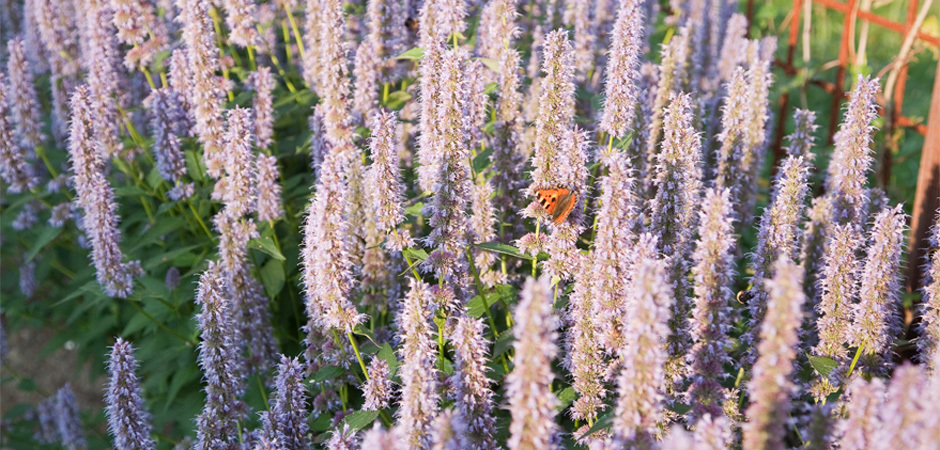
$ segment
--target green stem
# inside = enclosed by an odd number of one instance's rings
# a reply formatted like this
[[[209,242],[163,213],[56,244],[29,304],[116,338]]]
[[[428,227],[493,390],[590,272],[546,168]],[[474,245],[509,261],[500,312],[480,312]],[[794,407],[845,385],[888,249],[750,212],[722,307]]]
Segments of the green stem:
[[[164,324],[156,319],[152,316],[144,311],[137,303],[138,302],[127,300],[136,310],[169,334],[180,339],[190,345],[194,346],[198,345],[198,343],[188,338],[169,328]]]
[[[296,22],[292,13],[289,6],[285,6],[289,22],[293,31],[298,46],[298,50],[302,59],[304,58],[305,51],[302,39],[297,26]]]
[[[358,346],[354,337],[351,332],[346,332],[347,336],[352,346],[357,359],[361,369],[362,369],[364,376],[367,382],[369,379],[369,375],[363,360],[359,351]]]
[[[532,260],[532,278],[536,278],[537,269],[538,255],[535,255]],[[540,230],[540,219],[537,219],[536,224],[535,236],[536,240],[538,239]]]
[[[862,353],[865,346],[864,340],[859,346],[850,365],[849,369],[845,377],[846,381],[850,378]]]

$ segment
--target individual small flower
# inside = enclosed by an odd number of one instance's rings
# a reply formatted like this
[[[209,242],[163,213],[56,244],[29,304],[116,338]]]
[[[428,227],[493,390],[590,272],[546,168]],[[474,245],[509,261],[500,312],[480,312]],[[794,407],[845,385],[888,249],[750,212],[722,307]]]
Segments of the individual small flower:
[[[108,368],[110,379],[106,395],[106,411],[108,418],[110,434],[114,437],[114,445],[118,450],[133,449],[150,449],[155,448],[155,442],[150,438],[151,428],[151,417],[141,396],[139,380],[136,374],[137,364],[134,354],[134,349],[130,343],[118,337],[112,348]]]
[[[204,155],[207,173],[216,179],[221,175],[225,165],[223,157],[223,133],[222,104],[219,86],[215,72],[219,67],[218,50],[216,46],[216,37],[209,11],[211,5],[209,0],[176,0],[181,13],[179,18],[183,25],[182,40],[186,46],[188,82],[190,89],[185,95],[192,104],[195,120],[195,130],[204,148]]]
[[[8,107],[8,100],[6,94],[9,85],[4,81],[4,74],[0,73],[0,175],[7,184],[7,190],[11,193],[18,193],[30,190],[36,186],[39,181],[35,174],[32,166],[27,162],[25,153],[22,146],[14,140],[13,127],[9,120],[11,116]]]
[[[694,423],[707,414],[719,418],[723,414],[722,405],[728,394],[720,382],[725,376],[723,365],[731,361],[726,350],[731,344],[727,332],[732,326],[732,312],[730,306],[732,295],[731,286],[734,279],[734,251],[735,247],[731,193],[728,188],[711,188],[706,191],[700,211],[699,238],[693,257],[695,264],[693,269],[695,301],[693,309],[692,337],[695,343],[691,349],[692,383],[689,391]]]
[[[612,430],[615,440],[626,445],[650,445],[663,413],[663,393],[668,383],[667,374],[664,369],[667,358],[665,343],[670,331],[668,324],[671,306],[674,300],[667,281],[667,266],[651,250],[657,247],[657,239],[649,233],[643,233],[637,246],[645,256],[635,262],[631,281],[628,291],[631,299],[630,312],[624,316],[624,344],[617,353],[622,360],[622,369],[617,379],[618,397]]]
[[[161,175],[166,181],[178,182],[186,172],[185,158],[182,149],[182,139],[189,131],[187,113],[183,99],[179,91],[172,87],[164,87],[152,91],[150,95],[144,100],[144,106],[149,109],[150,121],[150,127],[153,133],[154,143],[152,149]]]
[[[368,369],[368,378],[363,387],[363,394],[365,401],[363,409],[373,411],[377,411],[388,407],[392,392],[388,362],[375,356],[370,363]]]
[[[906,215],[902,210],[902,205],[892,208],[886,208],[875,217],[866,258],[860,274],[861,281],[858,293],[859,302],[851,306],[853,310],[852,345],[864,347],[863,355],[872,372],[886,374],[888,367],[883,365],[889,363],[892,358],[891,348],[895,337],[901,332],[901,312],[902,304],[900,296],[902,290],[901,265],[905,241],[904,231],[906,222]]]
[[[72,204],[69,202],[64,202],[52,207],[48,224],[53,227],[60,228],[72,217]]]
[[[798,350],[800,325],[802,318],[802,306],[806,299],[802,288],[803,270],[786,256],[781,256],[774,265],[774,278],[766,282],[769,295],[767,314],[762,323],[758,351],[759,356],[754,366],[752,378],[747,386],[751,397],[751,405],[745,413],[750,420],[743,425],[744,448],[783,448],[786,431],[785,425],[788,421],[791,395],[794,386],[791,379]]]
[[[70,450],[79,449],[83,449],[87,447],[87,443],[84,436],[78,407],[74,394],[68,382],[63,387],[58,390],[55,397],[56,422],[58,430],[61,445]]]
[[[330,439],[324,444],[328,450],[353,450],[357,448],[358,439],[356,437],[356,433],[350,429],[348,423],[344,423],[341,428],[337,427],[332,430]]]
[[[429,288],[423,281],[412,279],[410,289],[405,298],[399,318],[398,327],[401,333],[402,345],[399,351],[402,361],[399,372],[402,384],[401,396],[398,412],[399,441],[402,446],[409,448],[430,446],[431,442],[431,426],[438,410],[439,397],[437,384],[436,353],[431,324],[433,314],[431,293]]]
[[[141,270],[138,261],[122,263],[123,255],[119,247],[121,233],[117,226],[119,220],[115,213],[117,207],[110,184],[104,175],[104,163],[100,154],[97,150],[92,129],[93,117],[92,105],[87,88],[80,86],[73,95],[71,104],[72,112],[72,119],[69,143],[69,156],[77,198],[77,204],[83,211],[82,229],[92,242],[92,259],[96,269],[97,279],[107,295],[115,297],[124,298],[130,294],[133,288],[133,279]]]
[[[837,425],[838,432],[841,437],[838,441],[839,448],[850,450],[857,450],[877,448],[877,430],[885,425],[880,422],[880,413],[885,409],[885,394],[886,390],[884,381],[879,378],[873,378],[870,382],[861,377],[855,377],[847,389],[848,398],[845,416]]]
[[[19,144],[28,154],[44,140],[41,128],[40,110],[39,99],[36,93],[33,74],[26,56],[26,47],[22,38],[18,37],[7,42],[7,70],[10,96],[8,100]],[[7,112],[2,114],[7,117]]]
[[[516,339],[513,345],[515,352],[513,370],[506,377],[506,393],[512,418],[509,428],[510,436],[506,446],[510,449],[549,448],[558,444],[558,426],[554,421],[558,400],[551,391],[551,384],[555,377],[551,365],[558,352],[556,344],[558,322],[552,311],[551,289],[548,276],[544,275],[537,280],[530,278],[526,280],[520,300],[513,314],[516,322],[513,328]]]
[[[668,339],[669,359],[666,371],[673,383],[680,384],[686,373],[684,356],[691,345],[687,316],[691,306],[686,294],[688,290],[688,279],[686,275],[690,267],[686,256],[691,249],[693,231],[696,227],[698,207],[702,182],[701,142],[692,125],[692,111],[691,98],[687,93],[673,96],[666,113],[664,124],[664,137],[661,151],[657,155],[654,184],[657,190],[655,196],[650,203],[651,224],[649,230],[658,237],[660,248],[664,255],[669,283],[674,289],[675,301],[672,305],[673,311],[669,325],[673,331]]]
[[[405,188],[402,182],[396,144],[395,127],[397,123],[397,115],[393,112],[381,110],[374,115],[371,123],[372,137],[369,143],[371,157],[373,161],[366,174],[366,181],[370,193],[371,207],[375,214],[376,227],[381,231],[389,232],[397,227],[405,218],[403,206]]]
[[[643,52],[644,28],[643,2],[639,0],[625,0],[620,2],[612,35],[610,37],[610,46],[605,74],[605,101],[599,129],[607,133],[611,138],[624,136],[628,131],[633,131],[637,110],[638,93],[637,86],[640,76],[638,69]]]
[[[277,157],[262,154],[258,154],[255,160],[255,165],[257,185],[255,188],[257,195],[256,208],[259,221],[272,221],[280,218],[283,214],[283,210],[281,207],[281,186],[278,182],[279,172],[277,165]]]
[[[855,86],[850,93],[843,121],[835,137],[835,147],[829,166],[826,181],[826,193],[832,198],[834,221],[840,224],[851,223],[856,229],[861,230],[868,215],[868,198],[865,187],[867,183],[868,174],[874,161],[872,147],[873,121],[877,116],[877,106],[874,95],[880,90],[878,80],[859,75]]]
[[[31,201],[26,203],[14,219],[13,223],[11,225],[14,230],[19,231],[27,230],[28,229],[39,223],[39,218],[38,214],[42,205],[35,201]]]
[[[455,389],[454,421],[459,440],[465,448],[482,450],[495,448],[496,444],[494,438],[496,431],[493,396],[489,379],[486,374],[487,370],[488,343],[483,336],[484,325],[482,319],[475,319],[468,316],[463,316],[458,319],[451,336],[451,340],[455,351],[454,375],[452,384]]]
[[[227,124],[224,147],[218,156],[224,163],[223,177],[215,184],[215,188],[212,194],[213,199],[222,201],[225,206],[225,210],[235,217],[240,217],[250,212],[254,207],[252,199],[252,188],[255,183],[255,174],[252,168],[252,156],[251,143],[252,139],[250,123],[250,110],[237,107],[228,111]]]
[[[270,401],[270,410],[266,417],[267,421],[266,428],[270,428],[270,434],[268,438],[280,448],[308,448],[309,444],[307,435],[309,430],[307,425],[306,392],[303,367],[297,359],[281,355],[275,380],[275,392]]]
[[[928,251],[929,258],[923,269],[924,277],[923,300],[920,307],[921,324],[919,329],[920,337],[916,340],[918,351],[924,364],[934,374],[940,373],[940,369],[935,365],[939,361],[933,355],[940,356],[940,250]],[[940,249],[940,209],[935,214],[935,221],[926,243],[928,249]]]
[[[238,432],[236,425],[244,408],[240,399],[243,392],[242,376],[237,364],[238,359],[235,332],[232,328],[230,313],[221,266],[211,261],[208,268],[200,277],[196,300],[200,308],[197,318],[200,331],[198,362],[202,370],[205,384],[206,400],[202,413],[197,418],[197,448],[226,448],[238,442]]]
[[[167,193],[168,196],[171,200],[176,201],[186,199],[194,195],[195,187],[193,183],[180,183],[170,189]]]
[[[249,75],[248,81],[255,93],[253,100],[254,122],[254,134],[256,147],[263,149],[268,148],[272,142],[274,118],[273,101],[272,93],[276,84],[269,67],[259,67],[257,71],[253,72]]]
[[[260,43],[258,33],[255,27],[256,23],[255,18],[256,10],[257,6],[254,1],[248,0],[223,0],[222,3],[227,14],[225,19],[227,27],[229,31],[228,38],[231,43],[241,47],[255,46]]]

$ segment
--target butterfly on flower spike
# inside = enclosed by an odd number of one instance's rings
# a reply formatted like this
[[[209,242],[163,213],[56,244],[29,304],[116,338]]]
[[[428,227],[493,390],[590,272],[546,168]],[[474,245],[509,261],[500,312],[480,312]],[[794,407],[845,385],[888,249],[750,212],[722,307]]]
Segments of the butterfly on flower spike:
[[[552,216],[552,220],[555,225],[560,225],[568,216],[573,209],[577,202],[577,195],[568,189],[562,188],[553,188],[551,189],[541,189],[537,191],[538,200],[542,207]]]

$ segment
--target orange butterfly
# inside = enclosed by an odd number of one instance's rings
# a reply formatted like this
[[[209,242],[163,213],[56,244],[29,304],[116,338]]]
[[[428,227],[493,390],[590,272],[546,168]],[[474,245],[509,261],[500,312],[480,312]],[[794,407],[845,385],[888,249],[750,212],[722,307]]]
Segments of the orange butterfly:
[[[568,216],[573,209],[577,202],[577,195],[568,189],[562,188],[554,188],[550,189],[541,189],[537,191],[538,200],[541,205],[551,216],[555,225],[560,225]]]

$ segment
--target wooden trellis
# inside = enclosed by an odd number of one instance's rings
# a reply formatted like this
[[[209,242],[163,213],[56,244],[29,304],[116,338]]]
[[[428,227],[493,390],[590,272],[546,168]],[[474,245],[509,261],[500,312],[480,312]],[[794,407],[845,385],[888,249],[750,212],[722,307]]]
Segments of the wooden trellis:
[[[910,128],[926,137],[922,152],[914,204],[909,245],[908,280],[907,287],[912,291],[921,288],[920,268],[924,261],[925,240],[940,202],[940,62],[938,62],[937,76],[934,81],[930,111],[927,124],[920,124],[902,114],[908,69],[907,58],[900,60],[901,65],[890,101],[880,96],[878,100],[882,108],[891,107],[886,116],[885,133],[891,137],[899,127]],[[846,95],[845,81],[852,35],[848,30],[853,29],[857,21],[861,20],[936,47],[940,47],[940,38],[915,29],[920,0],[909,0],[905,23],[900,23],[859,8],[859,0],[794,0],[791,13],[786,59],[774,61],[788,76],[794,76],[799,71],[794,66],[794,55],[804,11],[804,2],[808,1],[845,15],[840,44],[834,83],[819,79],[811,79],[807,82],[832,95],[832,100],[827,131],[827,144],[831,144],[839,122],[841,105]],[[775,163],[783,156],[782,141],[790,101],[788,93],[783,93],[780,98],[773,149]],[[892,151],[884,151],[879,178],[885,185],[890,177]],[[747,9],[749,24],[753,13],[753,0],[749,0]]]

